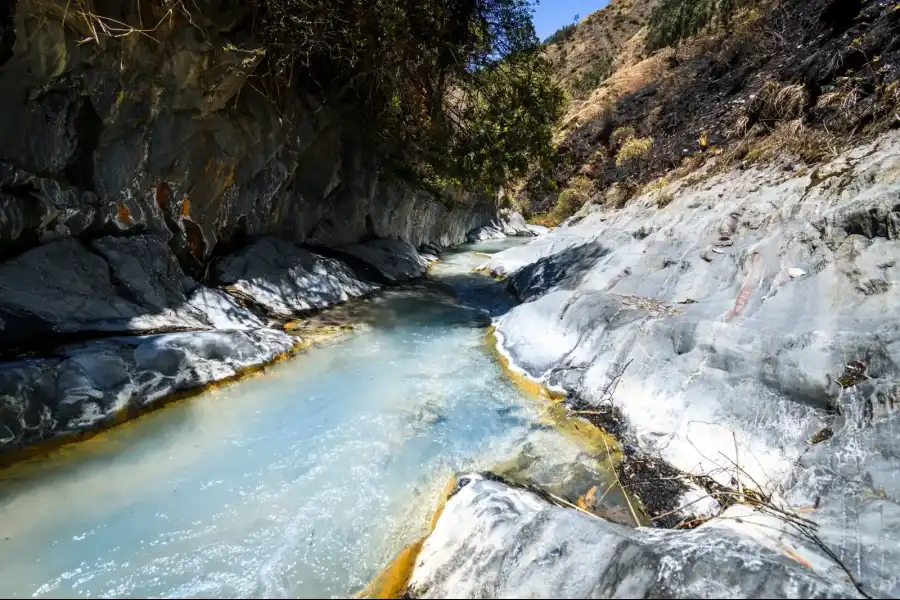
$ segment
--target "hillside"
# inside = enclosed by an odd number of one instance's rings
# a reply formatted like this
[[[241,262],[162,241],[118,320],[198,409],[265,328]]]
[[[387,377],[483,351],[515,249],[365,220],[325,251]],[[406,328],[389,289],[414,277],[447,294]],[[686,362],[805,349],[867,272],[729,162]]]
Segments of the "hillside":
[[[670,30],[677,11],[703,4],[703,0],[662,0],[651,4],[617,0],[589,17],[546,51],[554,61],[555,75],[573,97],[555,136],[559,151],[550,169],[534,173],[518,195],[518,204],[534,218],[552,225],[567,217],[587,202],[622,206],[643,189],[702,169],[710,174],[726,166],[771,160],[787,152],[797,164],[816,164],[900,124],[900,37],[900,9],[896,3],[877,0],[758,0],[736,7],[730,1],[711,4],[730,7],[727,21],[715,21],[669,44],[648,45],[647,38]],[[578,88],[593,63],[615,52],[608,76],[593,82],[589,90]],[[686,31],[683,23],[673,29]]]
[[[553,64],[558,81],[575,97],[587,95],[615,70],[631,63],[631,53],[625,50],[625,45],[643,30],[655,1],[619,0],[589,15],[574,27],[566,26],[557,31],[551,39],[558,37],[558,41],[547,46],[547,54]]]

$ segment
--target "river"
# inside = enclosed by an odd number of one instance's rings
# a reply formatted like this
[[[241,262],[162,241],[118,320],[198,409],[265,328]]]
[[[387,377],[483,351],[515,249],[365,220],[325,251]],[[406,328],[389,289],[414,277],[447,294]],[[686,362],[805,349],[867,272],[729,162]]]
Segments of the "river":
[[[455,472],[502,468],[524,475],[572,499],[604,478],[593,458],[586,455],[584,444],[554,427],[543,406],[514,384],[490,350],[485,311],[498,316],[514,305],[501,283],[471,272],[490,253],[523,241],[503,240],[450,252],[431,271],[431,283],[396,287],[354,304],[352,312],[361,329],[342,340],[312,349],[253,377],[173,404],[83,442],[62,447],[51,454],[0,471],[0,593],[5,597],[346,597],[359,591],[406,545],[420,536],[442,488]]]

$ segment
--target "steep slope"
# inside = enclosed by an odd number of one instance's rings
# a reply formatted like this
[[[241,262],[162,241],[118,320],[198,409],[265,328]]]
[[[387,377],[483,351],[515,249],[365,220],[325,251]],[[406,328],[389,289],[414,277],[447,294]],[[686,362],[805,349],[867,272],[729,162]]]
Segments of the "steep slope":
[[[547,213],[564,200],[554,215],[563,219],[587,201],[621,206],[653,181],[677,170],[683,176],[709,162],[722,168],[772,158],[785,149],[796,163],[813,163],[836,156],[844,149],[900,125],[900,50],[895,33],[900,25],[900,12],[894,4],[873,0],[855,2],[780,0],[762,0],[738,7],[726,27],[707,30],[674,48],[651,51],[646,48],[646,27],[621,47],[642,47],[622,60],[622,65],[581,100],[574,101],[558,133],[559,151],[552,174],[536,173],[519,196],[519,203],[533,214]],[[577,29],[571,39],[581,39]]]
[[[546,51],[555,68],[556,75],[566,88],[577,98],[587,95],[612,72],[629,64],[633,59],[632,52],[625,51],[626,46],[632,38],[643,30],[655,1],[613,0],[610,4],[592,13],[580,21],[575,28],[560,32],[559,41],[549,44]]]

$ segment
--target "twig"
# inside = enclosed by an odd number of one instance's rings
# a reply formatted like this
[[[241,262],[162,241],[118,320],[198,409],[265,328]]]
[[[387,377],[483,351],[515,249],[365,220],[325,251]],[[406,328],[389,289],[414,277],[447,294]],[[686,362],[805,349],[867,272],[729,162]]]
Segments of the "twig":
[[[607,451],[607,455],[614,475],[618,484],[621,488],[629,509],[637,527],[642,526],[631,503],[626,489],[621,483],[614,465],[612,464],[611,451],[605,436],[601,436]]]
[[[586,510],[546,490],[541,490],[541,491],[560,503],[576,510],[583,513],[602,520],[602,518],[597,515]]]
[[[708,498],[712,498],[715,499],[711,494],[707,494],[686,504],[675,509],[659,515],[650,518],[651,521],[656,521],[680,512],[684,509],[697,503]]]
[[[740,473],[736,471],[735,476],[737,483],[738,487],[738,491],[741,501],[745,500],[744,499],[744,492],[742,483],[740,479]],[[735,450],[735,464],[738,469],[740,469],[739,464],[738,445],[735,432],[732,430],[733,437]]]
[[[617,481],[612,481],[606,489],[603,494],[595,503],[600,504],[605,498],[614,486],[616,485]]]

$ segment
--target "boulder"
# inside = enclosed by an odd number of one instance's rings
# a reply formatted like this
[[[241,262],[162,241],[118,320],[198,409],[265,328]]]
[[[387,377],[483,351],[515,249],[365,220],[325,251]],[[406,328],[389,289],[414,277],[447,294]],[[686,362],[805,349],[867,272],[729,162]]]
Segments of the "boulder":
[[[359,259],[376,270],[387,283],[398,283],[418,278],[424,275],[429,262],[419,254],[413,246],[401,240],[389,239],[377,239],[363,243],[337,247],[335,250]]]
[[[337,260],[317,255],[275,238],[263,238],[236,253],[223,258],[217,265],[217,278],[225,285],[228,292],[263,309],[273,318],[285,320],[298,314],[321,308],[369,293],[375,289],[377,285],[359,280],[348,266]]]
[[[165,244],[148,237],[137,236],[126,238],[101,238],[88,245],[74,239],[66,239],[40,246],[0,264],[0,315],[8,326],[3,329],[5,345],[10,346],[29,341],[22,325],[28,323],[39,331],[73,334],[87,332],[141,332],[207,329],[208,325],[201,317],[186,307],[184,291],[187,280]]]

